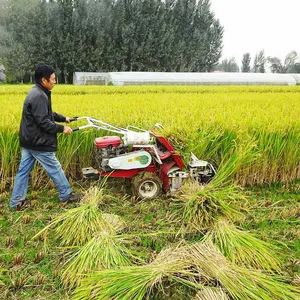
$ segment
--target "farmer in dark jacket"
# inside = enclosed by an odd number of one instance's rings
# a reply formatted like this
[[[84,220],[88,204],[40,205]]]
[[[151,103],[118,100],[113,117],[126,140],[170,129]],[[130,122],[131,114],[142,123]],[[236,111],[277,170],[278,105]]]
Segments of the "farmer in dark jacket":
[[[52,111],[51,98],[51,90],[54,86],[56,82],[53,68],[48,65],[39,64],[35,72],[35,85],[29,92],[24,103],[19,135],[20,145],[22,148],[22,154],[19,169],[15,179],[12,197],[9,203],[11,208],[20,209],[26,204],[25,198],[27,192],[29,175],[34,166],[35,161],[39,162],[54,182],[59,192],[59,197],[60,201],[65,203],[79,200],[78,195],[72,194],[70,185],[59,162],[56,157],[54,152],[57,151],[57,133],[71,134],[72,130],[70,127],[57,124],[54,122],[70,122],[70,118]]]

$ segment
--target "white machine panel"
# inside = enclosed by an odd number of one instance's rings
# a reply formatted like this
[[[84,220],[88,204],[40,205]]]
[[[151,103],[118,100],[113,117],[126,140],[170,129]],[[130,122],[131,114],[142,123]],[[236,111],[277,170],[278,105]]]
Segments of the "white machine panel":
[[[124,170],[136,169],[140,168],[144,168],[150,165],[152,159],[150,154],[146,151],[142,150],[140,151],[136,151],[125,154],[109,159],[108,163],[109,167],[113,169]]]
[[[135,145],[133,144],[141,145],[145,145],[149,143],[150,139],[150,133],[146,131],[145,132],[141,132],[127,131],[129,132],[125,132],[123,138],[125,146],[126,145]]]

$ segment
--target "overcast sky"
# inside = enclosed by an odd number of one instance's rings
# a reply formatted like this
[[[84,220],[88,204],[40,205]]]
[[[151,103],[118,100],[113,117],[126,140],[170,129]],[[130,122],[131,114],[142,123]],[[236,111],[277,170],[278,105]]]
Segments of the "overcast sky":
[[[255,54],[261,50],[265,50],[265,56],[276,56],[283,60],[290,51],[295,50],[300,57],[300,0],[211,0],[211,7],[224,29],[223,44],[223,53],[222,58],[229,58],[234,56],[238,64],[240,65],[244,53],[249,52],[253,61]]]

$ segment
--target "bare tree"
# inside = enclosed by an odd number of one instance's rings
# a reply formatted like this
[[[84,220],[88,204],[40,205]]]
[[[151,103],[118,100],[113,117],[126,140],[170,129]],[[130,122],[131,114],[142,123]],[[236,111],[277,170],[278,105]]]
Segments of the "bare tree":
[[[268,57],[268,61],[271,65],[271,72],[274,73],[297,73],[298,68],[297,67],[298,63],[299,65],[298,59],[299,61],[298,55],[296,51],[292,51],[288,53],[283,63],[278,57]]]
[[[252,72],[257,73],[265,73],[265,65],[267,60],[265,56],[264,50],[263,50],[256,54],[254,61],[253,66],[251,70]]]
[[[296,63],[298,59],[298,55],[296,51],[292,51],[288,53],[286,57],[284,62],[284,66],[286,70],[286,73],[291,73],[291,70]]]
[[[274,73],[285,73],[284,71],[284,67],[281,61],[278,57],[268,57],[268,61],[270,64],[271,72]]]

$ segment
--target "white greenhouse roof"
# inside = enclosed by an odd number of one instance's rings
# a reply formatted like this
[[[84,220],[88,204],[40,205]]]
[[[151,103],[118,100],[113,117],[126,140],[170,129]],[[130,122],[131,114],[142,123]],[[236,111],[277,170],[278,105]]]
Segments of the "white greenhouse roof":
[[[116,86],[131,85],[204,85],[296,85],[296,81],[292,76],[285,74],[263,73],[228,73],[224,72],[208,73],[186,73],[164,72],[109,72],[109,82]]]
[[[106,85],[110,83],[116,86],[133,85],[287,85],[291,86],[300,83],[300,74],[255,73],[241,73],[219,72],[210,73],[168,72],[111,72],[107,73],[91,72],[75,72],[74,74],[73,81],[74,85]]]
[[[107,85],[109,81],[108,80],[108,73],[90,72],[75,72],[73,78],[73,84],[76,85]]]
[[[300,74],[286,74],[294,78],[295,79],[297,84],[299,84],[300,82]]]

